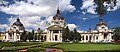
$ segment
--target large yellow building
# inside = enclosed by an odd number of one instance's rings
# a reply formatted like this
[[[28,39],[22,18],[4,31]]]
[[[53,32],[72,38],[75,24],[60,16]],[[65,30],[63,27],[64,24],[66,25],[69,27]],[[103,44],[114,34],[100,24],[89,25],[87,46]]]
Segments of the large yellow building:
[[[46,42],[62,42],[62,31],[64,27],[64,17],[61,16],[59,9],[58,9],[56,14],[51,21],[50,25],[47,27],[46,28],[47,30],[42,32],[41,37],[42,35],[42,40],[44,40]],[[37,32],[36,31],[36,33],[37,33]]]
[[[99,21],[96,25],[96,26],[95,30],[83,31],[79,31],[79,32],[81,36],[81,42],[109,42],[113,41],[112,37],[113,35],[111,30],[109,30],[108,26],[105,22],[104,23],[102,18],[101,17]],[[55,15],[51,21],[50,25],[47,27],[45,28],[48,30],[46,30],[41,33],[40,39],[38,39],[38,41],[51,42],[62,42],[62,33],[64,26],[65,28],[64,18],[65,17],[61,16],[59,9],[58,9]],[[13,26],[12,24],[10,28],[7,32],[1,33],[0,34],[0,40],[5,41],[14,41],[12,42],[16,41],[20,41],[20,37],[21,33],[25,30],[24,25],[21,23],[19,17],[16,22],[13,23]],[[35,34],[38,34],[40,29],[39,29],[35,31]]]

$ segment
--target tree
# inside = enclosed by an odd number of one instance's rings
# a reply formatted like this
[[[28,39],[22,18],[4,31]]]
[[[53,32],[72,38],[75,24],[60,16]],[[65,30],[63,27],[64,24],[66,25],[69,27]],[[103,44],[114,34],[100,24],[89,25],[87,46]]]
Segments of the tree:
[[[43,31],[39,30],[38,30],[37,39],[40,40],[41,38],[40,39],[41,33]]]
[[[68,36],[69,41],[74,41],[74,32],[72,31],[69,32],[69,38]]]
[[[120,40],[120,27],[115,27],[111,29],[114,29],[113,34],[114,34],[113,37],[115,41],[118,40]]]
[[[34,38],[34,30],[32,30],[31,34],[31,38],[29,39],[33,40]]]
[[[21,34],[20,39],[25,42],[27,40],[27,36],[26,31],[25,31]]]
[[[33,40],[34,36],[34,30],[31,31],[33,32],[28,32],[27,36],[28,38],[28,40]]]
[[[64,41],[68,41],[69,37],[70,30],[69,30],[68,26],[65,28],[63,28],[62,36],[63,40]]]
[[[101,0],[95,0],[95,4],[96,3],[98,7],[96,9],[97,14],[101,17],[104,15],[105,15],[107,10],[105,8],[103,4],[105,2]]]
[[[76,42],[80,41],[81,37],[79,33],[78,33],[76,29],[72,30],[74,31],[70,31],[69,40],[75,42]]]
[[[79,33],[78,33],[76,29],[75,29],[72,31],[69,30],[68,25],[67,27],[63,29],[63,34],[62,32],[63,36],[62,34],[63,41],[72,41],[77,42],[75,41],[80,41],[81,37]]]
[[[78,33],[76,29],[74,29],[74,41],[79,41],[81,38],[80,34]]]
[[[28,32],[27,35],[27,40],[30,40],[31,36],[31,32]]]
[[[94,0],[94,1],[97,6],[96,10],[95,10],[100,17],[104,16],[107,12],[107,10],[110,6],[110,9],[113,9],[114,5],[115,7],[117,2],[116,0]],[[112,6],[107,5],[105,6],[104,7],[104,3],[111,4]]]
[[[37,36],[38,37],[36,32],[34,35],[34,40],[37,40]]]

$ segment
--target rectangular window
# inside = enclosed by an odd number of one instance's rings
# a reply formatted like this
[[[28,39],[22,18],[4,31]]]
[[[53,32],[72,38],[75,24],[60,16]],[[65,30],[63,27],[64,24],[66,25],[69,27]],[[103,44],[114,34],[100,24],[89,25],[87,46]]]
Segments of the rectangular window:
[[[53,33],[59,33],[59,30],[53,30]]]
[[[55,22],[55,24],[59,24],[59,22]]]

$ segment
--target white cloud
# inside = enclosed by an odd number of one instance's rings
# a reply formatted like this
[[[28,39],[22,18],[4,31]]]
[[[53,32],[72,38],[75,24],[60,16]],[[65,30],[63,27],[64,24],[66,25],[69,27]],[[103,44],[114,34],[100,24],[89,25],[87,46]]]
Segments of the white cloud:
[[[0,24],[0,28],[2,29],[8,27],[7,24]]]
[[[75,6],[73,6],[69,3],[72,3],[70,1],[72,0],[61,0],[60,5],[59,3],[61,11],[65,11],[74,12],[72,11],[76,10]]]
[[[94,0],[83,0],[82,6],[81,9],[85,11],[81,13],[85,14],[87,11],[89,13],[96,14],[95,9],[97,7],[94,2]]]
[[[72,12],[76,9],[74,5],[73,7],[70,2],[72,1],[70,0],[26,0],[29,2],[22,1],[18,2],[20,1],[14,1],[16,2],[8,7],[6,6],[7,7],[3,6],[0,6],[0,11],[5,12],[9,14],[13,14],[18,15],[19,14],[21,16],[44,16],[45,17],[50,15],[54,15],[56,12],[56,10],[59,4],[60,8],[60,9],[62,12],[67,11]]]
[[[0,24],[0,30],[5,31],[8,27],[8,25],[6,24]]]
[[[82,18],[83,21],[84,19],[84,21],[89,19],[87,18]]]
[[[113,9],[110,9],[110,7],[106,10],[109,11],[114,11],[120,8],[120,0],[117,0],[116,6],[113,7]],[[109,6],[114,6],[112,4]]]
[[[74,28],[78,27],[74,24],[69,24],[67,25],[68,27],[71,31],[75,29]]]
[[[28,28],[31,28],[36,29],[40,27],[40,28],[45,29],[46,25],[47,27],[47,22],[48,24],[51,20],[53,16],[54,15],[55,15],[58,5],[59,5],[60,11],[63,12],[74,12],[72,11],[76,10],[75,6],[71,5],[71,0],[25,0],[28,2],[22,1],[14,0],[15,3],[8,6],[0,6],[0,11],[4,12],[8,14],[19,15],[21,20],[21,21],[24,25],[27,30],[32,30]],[[16,17],[10,17],[12,18],[8,18],[8,20],[10,24],[8,24],[8,26],[12,25],[14,21],[15,22],[16,21]],[[46,18],[43,20],[39,19],[41,18],[44,17]]]
[[[31,31],[32,29],[37,30],[35,29],[42,28],[40,29],[45,30],[47,26],[46,24],[50,22],[52,20],[52,16],[50,16],[43,20],[41,20],[42,17],[37,16],[25,17],[26,16],[22,17],[20,15],[19,19],[20,18],[21,23],[23,23],[23,24],[26,29],[27,30]],[[9,26],[10,26],[15,22],[17,18],[13,17],[12,17],[8,19],[10,23]]]

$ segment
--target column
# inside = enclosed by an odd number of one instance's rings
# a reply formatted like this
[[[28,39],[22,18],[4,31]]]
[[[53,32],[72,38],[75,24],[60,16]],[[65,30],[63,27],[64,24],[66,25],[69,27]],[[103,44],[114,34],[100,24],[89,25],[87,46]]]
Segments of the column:
[[[112,40],[112,35],[113,34],[109,33],[109,40]]]
[[[99,33],[99,39],[100,41],[104,38],[102,38],[102,33]]]
[[[84,42],[86,42],[86,35],[84,35]]]
[[[97,33],[98,37],[98,41],[100,41],[100,35],[98,34]]]
[[[9,38],[9,34],[7,32],[6,34],[6,40],[10,39]]]
[[[88,42],[91,40],[89,39],[90,37],[88,33]]]
[[[46,36],[48,36],[46,38],[48,39],[45,41],[50,41],[51,37],[50,39],[50,32],[49,30]]]
[[[96,43],[96,36],[94,37],[95,39],[94,43],[95,41]]]
[[[16,38],[16,33],[13,34],[14,38],[12,40],[14,41],[18,40]]]
[[[82,35],[83,39],[82,37],[82,42],[84,42],[84,35]]]
[[[93,43],[95,40],[95,35],[93,33]]]
[[[60,40],[62,43],[62,32],[60,35]]]
[[[53,32],[52,30],[50,34],[51,36],[51,40],[49,41],[53,41]]]
[[[20,39],[20,34],[19,36],[19,41]]]
[[[61,34],[59,29],[58,41],[62,40],[60,38],[60,36]]]
[[[91,42],[93,42],[93,34],[91,34]]]
[[[88,35],[86,35],[86,43],[88,40]]]

